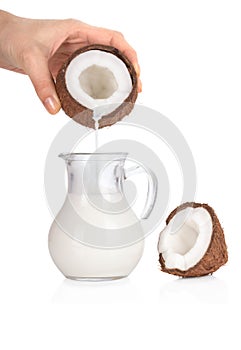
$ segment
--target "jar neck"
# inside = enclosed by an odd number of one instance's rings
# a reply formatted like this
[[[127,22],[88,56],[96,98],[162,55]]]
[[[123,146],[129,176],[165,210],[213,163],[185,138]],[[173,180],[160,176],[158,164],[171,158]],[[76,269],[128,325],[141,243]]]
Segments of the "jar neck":
[[[120,161],[105,162],[91,161],[85,162],[81,161],[67,162],[68,182],[68,193],[71,194],[82,195],[89,194],[97,195],[122,193],[122,184],[124,177],[124,160]]]

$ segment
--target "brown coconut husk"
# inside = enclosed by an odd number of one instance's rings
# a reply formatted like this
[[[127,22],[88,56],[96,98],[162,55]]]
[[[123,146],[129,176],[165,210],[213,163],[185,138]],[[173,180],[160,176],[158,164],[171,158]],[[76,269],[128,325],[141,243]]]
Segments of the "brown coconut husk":
[[[182,271],[178,269],[170,269],[166,268],[164,259],[162,255],[163,254],[159,254],[159,263],[160,261],[162,271],[171,274],[183,277],[197,277],[206,275],[211,274],[217,270],[228,261],[228,253],[223,230],[217,216],[212,207],[207,204],[196,203],[192,202],[188,202],[181,205],[171,212],[166,221],[167,225],[173,217],[180,211],[189,207],[197,208],[198,207],[202,207],[208,211],[211,217],[213,225],[213,231],[211,241],[209,246],[206,252],[201,260],[193,267],[185,271]]]
[[[111,46],[103,45],[90,45],[77,50],[71,56],[64,64],[58,73],[56,80],[56,90],[61,103],[62,108],[66,114],[77,122],[83,125],[91,128],[95,128],[95,123],[92,118],[93,114],[93,110],[89,109],[82,105],[72,97],[67,89],[65,79],[65,73],[68,66],[73,59],[77,56],[87,51],[94,50],[99,50],[114,54],[124,62],[130,74],[132,81],[132,89],[129,95],[123,102],[119,107],[112,112],[102,117],[99,123],[99,128],[111,125],[122,119],[132,111],[135,102],[137,98],[138,91],[137,84],[137,75],[133,65],[119,50]]]

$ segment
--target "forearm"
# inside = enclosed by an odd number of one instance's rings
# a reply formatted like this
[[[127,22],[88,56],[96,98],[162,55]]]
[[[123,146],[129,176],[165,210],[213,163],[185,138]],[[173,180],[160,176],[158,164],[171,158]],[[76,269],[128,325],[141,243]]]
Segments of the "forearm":
[[[13,45],[12,45],[14,41],[13,38],[17,32],[17,24],[20,19],[20,18],[8,12],[1,10],[0,11],[0,68],[3,68],[11,70],[18,71],[18,70],[13,59],[13,57],[11,57],[11,53],[13,50]],[[12,34],[15,33],[14,35]]]
[[[6,27],[11,19],[11,17],[15,17],[14,16],[7,12],[2,10],[0,10],[0,66],[1,68],[5,68],[6,64],[6,53],[4,48],[6,40],[5,37]]]

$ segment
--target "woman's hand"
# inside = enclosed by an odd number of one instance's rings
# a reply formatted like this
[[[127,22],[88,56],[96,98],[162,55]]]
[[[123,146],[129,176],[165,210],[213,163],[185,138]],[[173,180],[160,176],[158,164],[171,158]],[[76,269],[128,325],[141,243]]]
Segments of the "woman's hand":
[[[63,63],[77,49],[90,44],[104,44],[114,46],[125,54],[133,64],[139,77],[140,71],[136,53],[132,47],[128,44],[121,33],[108,29],[95,27],[74,19],[60,20],[41,20],[29,19],[18,17],[4,11],[0,11],[0,67],[17,72],[25,74],[29,76],[40,99],[49,113],[54,114],[58,112],[61,107],[60,102],[56,93],[55,86],[53,81]],[[141,83],[139,79],[138,91],[141,92]]]

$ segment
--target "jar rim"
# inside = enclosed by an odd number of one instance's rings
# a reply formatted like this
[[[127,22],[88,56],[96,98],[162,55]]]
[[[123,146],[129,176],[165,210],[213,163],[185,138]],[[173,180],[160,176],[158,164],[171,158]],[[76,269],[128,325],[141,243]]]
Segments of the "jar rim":
[[[60,153],[58,156],[63,159],[67,161],[87,161],[85,160],[91,161],[91,160],[95,161],[118,160],[125,159],[129,153],[125,152],[102,152],[104,153],[98,152],[92,152],[94,153],[88,152],[90,153],[84,152],[86,153]]]

